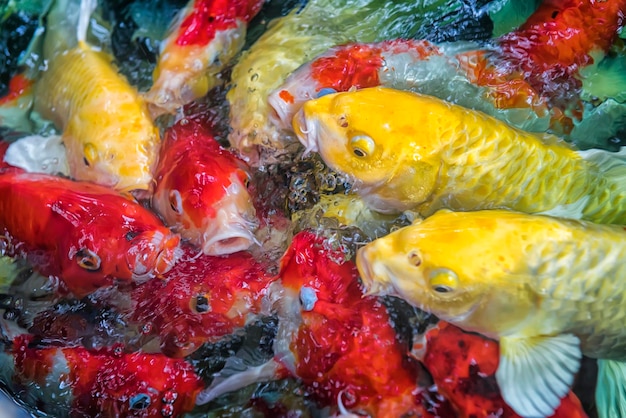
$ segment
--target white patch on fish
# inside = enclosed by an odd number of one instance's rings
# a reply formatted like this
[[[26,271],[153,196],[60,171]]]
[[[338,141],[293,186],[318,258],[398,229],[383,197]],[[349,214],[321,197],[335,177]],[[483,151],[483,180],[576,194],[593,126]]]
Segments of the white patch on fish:
[[[46,137],[35,135],[30,135],[22,138],[12,143],[8,148],[4,157],[4,161],[13,166],[21,168],[27,172],[69,176],[69,167],[66,155],[66,150],[60,135],[53,135]]]

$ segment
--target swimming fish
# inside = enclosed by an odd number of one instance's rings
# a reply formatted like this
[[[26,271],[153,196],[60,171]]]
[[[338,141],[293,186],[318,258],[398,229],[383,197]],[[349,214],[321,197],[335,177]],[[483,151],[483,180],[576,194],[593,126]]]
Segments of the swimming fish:
[[[580,72],[597,66],[608,53],[622,25],[626,8],[626,1],[598,2],[587,0],[544,1],[520,27],[484,45],[459,42],[438,45],[422,40],[400,39],[375,43],[352,43],[331,48],[292,73],[282,85],[269,94],[268,102],[275,112],[273,122],[283,129],[290,129],[291,119],[304,102],[330,92],[340,92],[352,89],[381,86],[432,95],[463,106],[482,111],[519,128],[536,132],[543,132],[550,129],[579,145],[606,144],[626,122],[625,117],[611,115],[609,127],[590,138],[574,126],[584,118],[599,117],[598,100],[594,98],[594,104],[583,102],[583,83],[587,75]]]
[[[158,61],[154,73],[154,84],[145,97],[150,104],[154,117],[165,112],[172,113],[185,104],[203,96],[220,80],[218,74],[241,49],[244,45],[247,24],[258,14],[265,0],[190,0],[179,13],[172,24],[169,35],[162,41]]]
[[[374,42],[386,39],[421,37],[436,26],[437,30],[442,28],[431,22],[438,22],[443,14],[458,37],[464,33],[460,25],[454,24],[469,18],[473,20],[483,9],[468,10],[467,1],[455,0],[437,0],[428,2],[376,0],[308,0],[304,6],[295,8],[285,16],[275,19],[259,39],[242,55],[233,68],[231,87],[227,94],[230,111],[230,124],[232,131],[228,138],[232,147],[238,151],[248,163],[255,167],[268,163],[289,159],[297,152],[298,144],[292,132],[281,129],[274,124],[273,111],[268,102],[268,95],[280,85],[291,72],[328,48],[348,42]]]
[[[2,234],[3,252],[8,255],[23,255],[36,265],[42,274],[59,276],[62,288],[80,298],[100,287],[112,285],[115,278],[123,281],[144,280],[158,276],[170,270],[178,257],[180,236],[167,229],[155,215],[137,203],[108,188],[86,182],[79,182],[44,174],[24,173],[19,170],[11,170],[0,174],[0,228]]]
[[[475,332],[499,341],[500,353],[496,379],[504,400],[518,414],[525,417],[550,416],[567,393],[579,368],[582,355],[599,359],[600,375],[626,369],[626,334],[623,327],[626,265],[622,261],[626,255],[626,233],[623,226],[608,225],[500,210],[469,212],[452,212],[444,210],[368,244],[358,251],[356,262],[362,279],[370,294],[393,294],[428,312],[467,331]],[[610,377],[597,386],[605,396],[596,400],[600,416],[619,416],[605,413],[623,403],[624,381]],[[612,392],[606,385],[608,381],[613,385]]]
[[[115,346],[94,350],[88,350],[79,346],[41,346],[27,333],[14,338],[0,356],[3,366],[0,370],[0,379],[13,390],[15,395],[42,411],[57,417],[80,416],[110,416],[177,417],[193,409],[195,397],[205,385],[202,380],[191,365],[182,359],[173,359],[162,354],[124,353],[122,346]]]
[[[196,351],[202,344],[214,342],[244,326],[262,312],[262,302],[268,287],[275,277],[267,272],[267,266],[257,261],[247,252],[239,252],[220,257],[204,255],[196,256],[197,252],[190,246],[183,246],[184,252],[179,262],[163,276],[165,280],[154,280],[139,284],[130,292],[131,306],[122,316],[129,324],[137,324],[141,329],[145,337],[156,335],[160,351],[171,357],[184,357]]]
[[[467,210],[505,208],[531,213],[550,213],[564,217],[581,218],[603,223],[626,223],[626,166],[623,153],[615,154],[599,150],[577,151],[556,137],[546,134],[541,136],[516,129],[485,114],[445,102],[437,98],[410,92],[377,87],[350,92],[332,94],[306,102],[293,121],[295,131],[308,151],[317,151],[330,168],[353,177],[353,189],[360,194],[372,209],[382,212],[412,210],[423,216],[430,215],[439,209]]]
[[[310,231],[304,231],[294,236],[290,246],[282,259],[279,275],[280,281],[273,283],[268,298],[279,314],[279,327],[274,343],[274,358],[270,362],[233,375],[209,387],[198,396],[198,403],[205,403],[226,392],[259,381],[275,379],[291,375],[300,379],[308,392],[320,407],[331,406],[332,411],[346,410],[378,417],[395,417],[409,415],[428,417],[437,416],[437,410],[447,408],[445,400],[438,405],[430,405],[427,401],[426,389],[418,387],[419,366],[408,357],[408,348],[398,340],[385,305],[375,297],[363,297],[354,263],[346,259],[341,249],[335,249],[325,238]]]
[[[214,138],[209,127],[199,119],[189,117],[181,120],[167,130],[155,176],[156,186],[152,201],[153,207],[173,229],[209,255],[218,255],[227,254],[247,249],[256,242],[254,232],[259,224],[251,197],[247,189],[249,178],[246,164],[238,158],[230,151],[221,147]]]
[[[88,181],[114,188],[120,192],[140,191],[147,192],[151,190],[153,169],[157,159],[159,140],[159,131],[153,123],[146,104],[138,93],[112,65],[113,58],[105,52],[96,50],[85,42],[90,12],[89,6],[90,0],[81,0],[77,40],[76,45],[69,41],[64,43],[54,31],[64,31],[78,5],[76,0],[58,1],[48,16],[45,53],[48,65],[35,85],[35,109],[44,117],[53,121],[62,134],[66,150],[71,176],[78,180]]]
[[[460,418],[481,417],[495,417],[510,418],[519,416],[503,401],[494,378],[498,363],[499,352],[497,343],[478,334],[465,332],[459,328],[440,320],[436,326],[429,329],[423,337],[424,347],[420,348],[418,357],[429,371],[440,393],[448,399],[455,409],[455,416]],[[581,403],[574,393],[570,391],[555,411],[552,417],[575,418],[586,418],[587,414],[583,410]]]

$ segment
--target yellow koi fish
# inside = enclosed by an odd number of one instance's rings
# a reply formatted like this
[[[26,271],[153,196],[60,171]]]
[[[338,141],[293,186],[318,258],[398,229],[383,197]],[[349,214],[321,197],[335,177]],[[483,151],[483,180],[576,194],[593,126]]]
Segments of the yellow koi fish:
[[[152,187],[153,170],[157,157],[159,141],[159,133],[152,121],[147,106],[136,90],[112,65],[113,58],[107,53],[95,50],[85,42],[90,10],[85,4],[89,1],[83,1],[80,6],[80,18],[77,44],[62,50],[65,46],[54,33],[46,33],[46,47],[48,66],[37,83],[35,91],[35,108],[44,117],[52,120],[62,133],[71,175],[75,179],[89,181],[114,188],[119,191],[148,190]],[[58,5],[59,11],[51,11],[49,19],[55,19],[56,13],[62,12],[59,19],[65,19],[64,9]],[[78,7],[75,1],[65,2],[69,6]],[[68,15],[75,15],[76,11],[67,11]]]
[[[374,210],[387,213],[408,210],[427,216],[439,209],[468,210],[506,208],[529,213],[544,213],[605,223],[626,223],[626,163],[622,154],[599,151],[578,151],[554,136],[526,133],[483,113],[448,103],[437,98],[410,92],[378,87],[328,95],[306,102],[293,119],[294,130],[308,151],[317,151],[329,168],[353,177],[354,188]]]
[[[600,417],[618,417],[621,406],[626,404],[626,380],[614,377],[626,375],[626,304],[626,231],[621,227],[499,210],[471,212],[452,212],[443,210],[424,220],[396,231],[361,248],[357,254],[357,266],[369,293],[398,295],[414,305],[462,328],[498,340],[500,345],[500,359],[496,377],[504,399],[522,417],[549,417],[568,391],[579,368],[582,355],[601,359],[596,399]]]

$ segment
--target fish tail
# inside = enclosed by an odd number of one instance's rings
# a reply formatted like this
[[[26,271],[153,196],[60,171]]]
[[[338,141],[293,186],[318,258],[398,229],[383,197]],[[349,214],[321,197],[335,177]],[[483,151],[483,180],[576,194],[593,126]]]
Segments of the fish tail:
[[[79,43],[86,43],[87,33],[91,16],[91,15],[97,6],[97,0],[80,0],[80,8],[77,25],[77,31],[76,35]]]
[[[612,223],[626,225],[626,147],[622,147],[617,153],[599,149],[592,149],[578,152],[584,159],[597,167],[598,175],[596,192],[589,199],[583,212],[586,219],[601,223]]]
[[[598,379],[595,393],[597,413],[599,418],[615,418],[626,417],[626,362],[622,362],[611,360],[598,360]]]

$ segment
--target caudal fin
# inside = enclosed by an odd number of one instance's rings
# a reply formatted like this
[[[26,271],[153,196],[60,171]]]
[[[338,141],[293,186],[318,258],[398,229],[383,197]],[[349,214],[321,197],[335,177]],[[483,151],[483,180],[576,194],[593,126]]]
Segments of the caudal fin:
[[[595,395],[596,397],[596,406],[599,418],[617,418],[626,417],[626,362],[620,362],[612,360],[598,360],[598,378]]]

